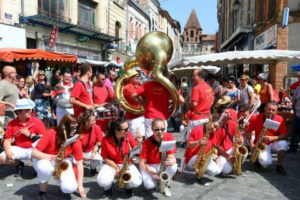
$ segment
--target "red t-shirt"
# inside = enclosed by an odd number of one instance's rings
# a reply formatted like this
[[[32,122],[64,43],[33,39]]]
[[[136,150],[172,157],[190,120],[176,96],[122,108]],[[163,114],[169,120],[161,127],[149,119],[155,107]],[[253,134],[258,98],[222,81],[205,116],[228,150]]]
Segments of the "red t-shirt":
[[[249,124],[246,129],[248,132],[255,131],[255,144],[262,131],[264,122],[264,114],[259,114],[252,122],[251,120]],[[269,130],[268,128],[266,135],[267,136],[276,136],[286,134],[288,134],[287,128],[284,120],[281,116],[277,115],[276,114],[273,120],[281,123],[277,131],[273,130],[274,129]],[[267,144],[269,144],[268,142]]]
[[[122,140],[123,158],[122,157],[120,148],[116,143],[113,136],[105,136],[102,141],[101,150],[101,156],[105,159],[107,158],[112,160],[117,164],[121,164],[123,163],[125,158],[129,152],[129,148],[128,144],[126,140]],[[128,139],[130,144],[131,148],[134,148],[137,144],[134,137],[133,136],[130,132],[127,132]]]
[[[230,148],[234,147],[233,146],[233,142],[235,134],[235,129],[237,125],[236,121],[230,120],[227,122],[227,126],[226,124],[224,129],[224,127],[219,128],[218,130],[214,132],[211,139],[213,144],[216,146],[221,146],[226,153]],[[241,136],[241,132],[239,132],[240,138]],[[230,138],[227,134],[228,134],[231,136],[231,140]],[[226,133],[225,129],[226,127],[227,133],[226,135]]]
[[[197,106],[192,108],[191,111],[192,111],[189,119],[192,120],[196,120],[208,118],[208,116],[206,115],[210,114],[210,110],[214,99],[214,94],[213,90],[206,82],[202,81],[193,87],[192,92],[191,100],[192,102],[196,102],[198,103]],[[198,114],[196,113],[200,113],[200,115]]]
[[[101,142],[103,137],[101,129],[98,125],[94,124],[91,130],[91,136],[89,136],[89,130],[84,130],[80,138],[81,143],[83,152],[88,152],[92,151],[97,143]],[[90,137],[90,141],[88,142],[89,137]]]
[[[88,105],[92,105],[92,103],[91,96],[89,92],[91,89],[89,83],[85,84],[86,85],[86,89],[85,87],[83,83],[84,82],[78,81],[74,84],[74,86],[71,93],[71,97],[73,97],[77,100],[83,103]],[[74,113],[76,117],[80,117],[78,116],[85,111],[85,108],[77,106],[73,104]]]
[[[57,133],[55,129],[53,128],[52,128],[48,130],[46,134],[43,135],[43,136],[37,144],[36,149],[44,153],[52,155],[57,155],[59,151],[59,147],[56,141],[56,135]],[[74,143],[67,146],[64,157],[69,157],[72,153],[75,159],[75,160],[79,161],[83,159],[83,154],[81,144],[78,138]]]
[[[300,81],[296,81],[298,82],[293,83],[289,88],[293,90],[297,89],[298,86],[300,86]]]
[[[62,88],[62,90],[58,91],[51,90],[51,96],[53,97],[57,96],[57,95],[65,92],[65,88]],[[62,87],[66,86],[70,87],[72,84],[72,82],[71,82],[67,84],[61,83],[56,84],[56,86],[61,86]]]
[[[145,118],[151,119],[160,118],[167,121],[169,114],[168,110],[170,94],[166,88],[159,83],[153,81],[149,81],[144,84],[137,92],[138,96],[145,95],[146,100],[145,113]]]
[[[144,142],[142,146],[142,150],[139,157],[142,159],[146,159],[146,163],[149,164],[159,164],[161,161],[160,153],[159,151],[159,147],[152,143],[151,139],[149,138],[153,138],[155,141],[154,136],[153,134],[151,137],[147,138]],[[175,140],[174,136],[170,133],[165,132],[163,137],[163,141],[171,141]],[[175,147],[171,150],[167,151],[167,155],[176,153],[176,145],[173,146]]]
[[[198,141],[202,138],[203,138],[203,125],[199,126],[198,126],[192,130],[188,139],[188,144],[189,142]],[[202,145],[198,145],[192,148],[186,148],[186,150],[184,156],[186,158],[185,161],[187,164],[191,158],[195,155],[197,155]],[[205,154],[211,147],[212,145],[211,139],[207,140],[207,142],[204,152],[205,150]]]
[[[141,105],[133,100],[132,95],[139,90],[142,86],[138,84],[135,84],[129,83],[124,87],[123,91],[124,97],[129,104],[140,109]],[[129,112],[126,112],[125,117],[129,120],[134,119],[141,116],[142,115],[136,115]]]
[[[93,97],[93,99],[94,103],[100,105],[111,101],[114,97],[114,92],[107,86],[100,87],[98,86],[94,86]],[[109,95],[108,93],[109,90]]]
[[[38,134],[42,135],[46,133],[46,129],[42,121],[39,119],[35,117],[31,116],[27,123],[26,124],[22,124],[18,117],[8,123],[7,128],[5,134],[5,139],[10,139],[14,137],[15,139],[14,145],[24,148],[31,148],[33,143],[33,140],[25,136],[24,134],[20,133],[18,133],[15,137],[14,134],[15,134],[22,129],[27,127],[32,126],[28,129],[30,133]]]

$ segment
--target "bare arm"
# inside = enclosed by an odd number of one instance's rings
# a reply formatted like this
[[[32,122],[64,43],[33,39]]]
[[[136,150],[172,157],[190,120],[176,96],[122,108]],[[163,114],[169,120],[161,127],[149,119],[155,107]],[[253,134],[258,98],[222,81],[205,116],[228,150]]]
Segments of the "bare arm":
[[[74,97],[70,97],[70,103],[80,107],[82,107],[88,110],[89,110],[93,109],[93,106],[92,105],[88,105],[83,103],[79,101],[75,98]]]
[[[268,84],[267,88],[269,96],[270,96],[270,101],[271,101],[275,100],[273,98],[273,89],[271,84]]]
[[[78,177],[77,181],[78,185],[78,191],[80,195],[82,198],[86,198],[86,195],[84,191],[83,184],[83,177],[84,173],[83,162],[82,160],[78,161],[77,161]]]
[[[44,153],[36,149],[35,148],[32,152],[32,157],[39,159],[55,160],[56,156],[54,155]]]
[[[11,139],[5,139],[3,144],[7,159],[10,160],[14,159],[13,158],[13,155],[11,151]]]
[[[9,102],[0,100],[0,104],[5,104],[7,106],[11,106],[9,107],[15,108],[15,105]]]
[[[116,170],[117,174],[120,170],[119,166],[112,160],[108,158],[105,158],[104,160],[106,164],[114,168]]]

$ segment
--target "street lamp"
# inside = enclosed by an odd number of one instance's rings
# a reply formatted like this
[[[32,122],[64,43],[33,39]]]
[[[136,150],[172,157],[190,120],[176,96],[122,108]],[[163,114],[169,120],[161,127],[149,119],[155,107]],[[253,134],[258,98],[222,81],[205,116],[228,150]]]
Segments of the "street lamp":
[[[238,11],[240,6],[241,6],[241,4],[239,0],[235,0],[233,4],[233,8],[234,12],[237,12]]]

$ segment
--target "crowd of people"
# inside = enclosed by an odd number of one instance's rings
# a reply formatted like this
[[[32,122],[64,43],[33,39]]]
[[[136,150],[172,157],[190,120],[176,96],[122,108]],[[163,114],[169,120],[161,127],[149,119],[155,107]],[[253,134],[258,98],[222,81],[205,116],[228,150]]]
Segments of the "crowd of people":
[[[14,66],[5,65],[2,70],[2,79],[0,83],[0,101],[2,112],[1,120],[3,150],[0,155],[0,164],[15,166],[17,176],[22,176],[25,160],[30,160],[39,180],[39,199],[46,199],[46,193],[49,180],[53,175],[64,194],[77,191],[82,198],[87,198],[83,187],[84,167],[90,167],[91,177],[97,174],[96,183],[105,190],[105,195],[111,196],[114,180],[117,180],[119,187],[125,188],[126,194],[132,195],[132,189],[143,185],[148,190],[157,188],[167,197],[171,196],[169,184],[179,170],[176,160],[176,148],[174,136],[167,131],[171,123],[175,131],[180,129],[181,139],[181,147],[186,149],[180,170],[186,168],[194,169],[201,184],[206,184],[203,179],[204,173],[213,176],[232,173],[238,174],[238,154],[242,156],[241,162],[245,161],[249,151],[253,156],[259,150],[258,157],[251,156],[251,160],[257,168],[266,168],[272,164],[272,152],[277,152],[278,157],[275,171],[282,175],[288,174],[282,165],[287,151],[296,153],[299,140],[300,100],[300,73],[298,73],[299,80],[286,90],[280,90],[279,95],[268,81],[267,74],[263,73],[251,78],[245,74],[238,78],[231,76],[222,78],[218,82],[213,74],[206,75],[201,69],[194,70],[189,83],[181,84],[172,73],[167,77],[177,90],[179,109],[175,115],[170,116],[170,110],[174,105],[170,92],[158,81],[147,81],[151,76],[141,79],[142,71],[139,67],[127,70],[124,74],[128,77],[122,91],[124,99],[117,99],[114,90],[117,81],[116,72],[110,70],[107,75],[100,73],[94,74],[91,66],[87,64],[80,64],[80,74],[73,73],[70,69],[54,70],[52,78],[47,80],[45,71],[37,66],[32,76],[19,77]],[[290,148],[287,141],[288,135],[285,119],[276,113],[280,104],[293,105],[294,112]],[[118,105],[120,101],[125,101],[136,109],[143,108],[144,114],[131,112]],[[242,146],[246,147],[245,153],[237,150]],[[132,160],[139,156],[138,166]]]

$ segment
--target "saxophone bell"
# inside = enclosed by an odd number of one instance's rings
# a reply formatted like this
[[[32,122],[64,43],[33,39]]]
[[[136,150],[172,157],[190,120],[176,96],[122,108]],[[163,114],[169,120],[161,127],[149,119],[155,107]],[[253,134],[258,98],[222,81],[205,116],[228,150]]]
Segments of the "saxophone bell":
[[[126,184],[130,182],[131,178],[131,173],[128,171],[126,171],[122,176],[121,178],[124,184]]]

